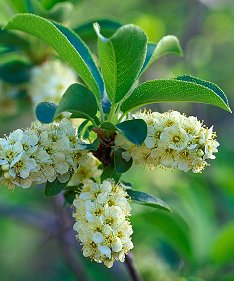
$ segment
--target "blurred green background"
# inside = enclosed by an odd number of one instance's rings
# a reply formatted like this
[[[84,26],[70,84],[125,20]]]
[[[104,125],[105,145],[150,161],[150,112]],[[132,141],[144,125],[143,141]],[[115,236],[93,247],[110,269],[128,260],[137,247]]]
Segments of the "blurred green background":
[[[176,171],[157,169],[153,171],[141,168],[135,168],[125,174],[123,179],[133,183],[135,188],[163,198],[174,210],[173,216],[142,206],[133,206],[133,214],[131,218],[134,229],[133,237],[135,260],[144,280],[154,281],[234,281],[234,142],[233,115],[208,105],[192,104],[160,104],[152,109],[162,112],[172,108],[190,115],[196,115],[209,126],[214,125],[220,146],[217,158],[201,175]],[[228,96],[231,108],[234,109],[234,2],[226,0],[126,0],[113,1],[101,0],[83,0],[76,3],[69,18],[69,25],[74,27],[90,19],[103,18],[114,18],[123,23],[134,23],[142,27],[147,33],[151,41],[156,42],[164,35],[174,34],[180,39],[184,52],[184,58],[172,56],[165,57],[151,67],[143,79],[169,78],[186,73],[214,82],[220,86]],[[56,203],[51,199],[45,200],[41,187],[35,187],[28,190],[16,188],[14,192],[9,191],[1,186],[0,200],[0,281],[68,281],[77,280],[74,269],[70,266],[65,247],[56,233],[64,232],[54,226],[55,216],[61,216],[56,210]],[[21,99],[14,102],[5,102],[0,92],[1,106],[1,134],[5,133],[17,128],[29,126],[34,117],[28,99]],[[82,258],[79,246],[71,237],[70,245],[72,253],[84,269],[88,281],[130,280],[123,264],[117,264],[110,270]],[[5,20],[15,12],[8,6],[7,1],[1,0],[0,5],[0,24],[4,24]],[[60,219],[66,226],[66,217]],[[94,51],[96,46],[91,42]],[[68,207],[67,212],[71,211]]]

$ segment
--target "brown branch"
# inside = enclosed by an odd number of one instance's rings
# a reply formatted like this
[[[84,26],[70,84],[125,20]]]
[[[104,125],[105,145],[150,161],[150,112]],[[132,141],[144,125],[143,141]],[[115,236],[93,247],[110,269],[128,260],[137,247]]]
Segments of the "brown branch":
[[[126,255],[125,260],[125,264],[127,268],[129,273],[132,280],[133,281],[143,281],[143,280],[140,275],[135,266],[134,261],[134,257],[132,253],[128,253],[130,254]]]
[[[79,257],[75,253],[68,243],[67,238],[67,229],[72,229],[71,213],[69,217],[65,209],[63,207],[63,202],[62,197],[58,195],[54,198],[54,202],[55,210],[57,215],[58,231],[58,235],[59,245],[61,249],[67,263],[67,264],[70,268],[74,274],[76,278],[76,280],[83,281],[88,281],[90,280],[88,276],[87,272]],[[78,242],[77,245],[78,247]]]

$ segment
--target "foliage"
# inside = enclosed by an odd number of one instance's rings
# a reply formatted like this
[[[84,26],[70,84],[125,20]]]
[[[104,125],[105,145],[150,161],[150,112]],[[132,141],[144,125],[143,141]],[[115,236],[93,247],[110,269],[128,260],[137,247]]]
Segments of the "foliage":
[[[102,133],[109,138],[113,134],[116,132],[121,131],[121,127],[124,122],[120,122],[125,115],[134,108],[150,103],[155,103],[167,101],[187,101],[209,103],[230,111],[230,109],[226,97],[220,89],[214,84],[189,76],[178,77],[174,79],[164,80],[162,85],[156,86],[161,83],[159,79],[152,82],[146,82],[138,86],[135,83],[139,77],[140,72],[141,74],[147,69],[143,66],[148,66],[147,61],[152,62],[151,56],[158,59],[160,55],[150,55],[149,53],[155,52],[155,46],[160,46],[155,44],[149,45],[149,42],[144,53],[144,61],[139,62],[142,67],[138,66],[138,75],[131,72],[133,79],[131,76],[124,86],[128,85],[123,92],[121,89],[120,93],[125,95],[124,97],[118,96],[116,99],[117,91],[113,92],[112,90],[115,85],[118,90],[118,83],[111,85],[109,90],[107,93],[112,105],[110,114],[103,114],[99,94],[101,95],[100,86],[99,90],[96,89],[88,82],[85,87],[90,94],[90,100],[94,100],[98,104],[98,108],[90,120],[86,115],[79,114],[88,110],[88,107],[95,103],[90,104],[82,99],[85,105],[81,105],[81,111],[77,110],[78,114],[72,116],[77,118],[84,117],[88,119],[84,125],[87,125],[88,121],[94,122],[98,129],[96,133],[100,139]],[[157,230],[167,237],[166,240],[182,255],[186,256],[189,263],[196,258],[190,258],[196,247],[194,244],[194,249],[187,251],[183,247],[193,248],[191,246],[186,243],[176,241],[177,234],[176,234],[171,238],[167,238],[168,234],[175,221],[180,225],[182,221],[176,219],[172,213],[172,220],[169,219],[168,227],[163,226],[167,221],[167,214],[162,213],[162,225],[157,226]],[[108,53],[109,49],[113,52],[114,48],[111,39],[114,35],[105,41],[99,33],[99,40],[103,41],[98,45],[103,45],[107,42],[111,42],[105,50],[106,46],[99,47],[100,51],[99,52],[99,60],[103,59],[103,62],[108,61],[108,64],[103,64],[117,69],[118,62],[112,60],[112,59]],[[122,170],[118,170],[126,164],[126,162],[121,156],[122,151],[114,151],[113,149],[114,161],[111,167],[116,169],[118,174],[125,172],[131,167],[131,163],[127,163],[128,165]],[[124,136],[128,138],[139,141],[138,138],[138,134],[143,138],[147,135],[139,130],[139,133],[127,125],[124,131],[130,132],[130,138],[128,133],[123,133]],[[59,105],[62,109],[65,103],[66,105],[64,111],[69,111],[68,108],[74,108],[75,104],[73,98],[71,103],[64,95],[64,100],[59,103]],[[152,226],[156,221],[161,222],[160,218],[161,214],[156,212],[152,220],[147,219],[148,223],[152,221]],[[117,71],[110,71],[108,75],[114,75],[112,82],[118,81]],[[221,255],[223,251],[218,248],[222,246],[214,246],[214,257],[220,251]],[[181,47],[176,43],[175,46],[175,51],[169,51],[181,54]],[[217,245],[223,245],[222,241],[226,241],[227,239],[222,240],[222,233],[219,240],[217,238]],[[184,241],[191,241],[190,233],[186,233]],[[105,77],[102,66],[102,63],[100,63],[105,83],[108,83],[109,79]],[[102,85],[97,81],[101,76],[98,79],[92,72],[92,75],[97,85]],[[100,56],[102,51],[106,54],[106,58]],[[77,70],[79,76],[82,76],[82,70]],[[141,225],[142,221],[136,217],[136,221]],[[227,261],[229,260],[224,257],[220,263]],[[142,95],[142,99],[138,100],[139,94]],[[173,228],[173,233],[177,233],[176,228]],[[169,96],[168,94],[168,86],[171,91]],[[190,219],[186,219],[187,223],[190,224]],[[123,115],[118,119],[120,112]],[[146,212],[145,216],[151,216]],[[192,276],[189,280],[195,280]],[[77,84],[80,88],[84,86]],[[87,134],[85,139],[91,135]],[[106,126],[107,121],[110,125]],[[145,218],[143,213],[143,220],[146,219]],[[174,42],[178,42],[176,38]],[[164,50],[168,50],[166,46]],[[166,87],[166,91],[165,93],[164,87]],[[202,96],[198,94],[202,92]],[[187,95],[191,95],[190,99]],[[179,233],[177,237],[181,237]],[[101,28],[101,33],[104,33]],[[59,113],[63,111],[58,110]],[[182,94],[181,96],[177,93]]]

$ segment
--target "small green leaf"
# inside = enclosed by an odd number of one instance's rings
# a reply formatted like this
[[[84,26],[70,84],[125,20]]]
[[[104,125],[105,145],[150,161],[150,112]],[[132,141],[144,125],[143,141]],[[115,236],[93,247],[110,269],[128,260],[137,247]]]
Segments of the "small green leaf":
[[[130,189],[126,189],[126,191],[131,198],[131,200],[135,202],[136,203],[151,207],[159,209],[166,211],[171,212],[171,210],[169,206],[163,201],[160,199],[148,194],[144,192],[137,191]]]
[[[101,177],[101,181],[104,181],[106,179],[114,179],[116,183],[118,182],[121,176],[121,174],[117,173],[115,166],[114,167],[113,163],[109,165],[105,167],[104,167]]]
[[[85,128],[89,122],[89,120],[86,120],[82,122],[78,128],[77,133],[77,134],[79,138],[82,136],[82,133]]]
[[[131,119],[133,120],[128,120],[120,123],[116,125],[116,127],[120,132],[122,134],[131,142],[137,145],[141,145],[144,141],[147,135],[147,126],[144,120],[140,119]]]
[[[121,174],[126,172],[126,171],[130,169],[133,163],[132,157],[129,161],[125,161],[127,160],[123,159],[122,154],[125,150],[123,149],[119,149],[114,151],[114,165],[116,169],[117,173]]]
[[[64,193],[64,197],[65,201],[64,203],[65,207],[67,202],[69,204],[72,205],[74,200],[75,200],[76,196],[76,192],[72,191],[67,191]]]
[[[82,85],[77,83],[75,83],[68,87],[61,99],[54,116],[55,117],[62,112],[69,112],[74,114],[79,118],[91,119],[96,116],[97,110],[97,103],[95,98],[92,92],[88,89]]]
[[[100,32],[98,24],[96,24],[95,29],[98,36],[98,50],[101,68],[106,87],[107,94],[109,98],[112,103],[118,103],[128,92],[137,78],[143,65],[145,58],[146,52],[147,38],[144,32],[138,27],[134,25],[126,25],[119,28],[113,36],[108,39],[103,36]]]
[[[28,82],[30,78],[30,73],[32,66],[31,64],[23,62],[24,61],[11,61],[5,64],[1,65],[0,66],[0,79],[11,84],[15,84]]]
[[[54,196],[61,192],[66,186],[68,182],[68,181],[64,183],[62,183],[58,180],[56,179],[55,181],[51,182],[47,182],[45,188],[44,193],[46,197]]]
[[[51,46],[56,52],[74,68],[82,79],[88,86],[93,92],[98,100],[100,99],[100,95],[102,95],[104,87],[101,75],[94,61],[88,48],[82,40],[71,30],[57,23],[54,23],[48,20],[33,14],[18,14],[11,18],[7,23],[4,28],[8,30],[17,30],[26,32],[35,36],[41,39]]]
[[[96,22],[98,23],[101,29],[103,35],[108,37],[113,35],[113,34],[116,30],[122,26],[123,25],[119,22],[115,20],[109,19],[95,19],[97,20],[92,20],[84,23],[72,29],[80,36],[80,37],[87,40],[88,39],[96,39],[96,32],[95,32],[93,27],[93,23]]]
[[[99,126],[102,128],[107,130],[116,131],[117,129],[115,125],[109,122],[106,121],[104,122]]]
[[[176,36],[169,35],[164,37],[157,43],[159,44],[154,44],[152,43],[148,44],[147,48],[147,52],[146,59],[143,66],[142,71],[143,72],[154,62],[159,59],[159,58],[168,54],[175,54],[181,56],[183,55],[183,52],[178,39]]]
[[[213,105],[221,108],[227,111],[232,112],[228,104],[227,99],[224,93],[221,94],[220,89],[215,85],[209,82],[206,84],[202,84],[201,80],[197,78],[194,78],[193,82],[184,81],[175,79],[165,80],[154,80],[146,82],[138,86],[133,92],[123,103],[121,107],[121,110],[126,113],[134,109],[147,104],[163,102],[189,102],[204,103]],[[218,92],[217,87],[219,90]]]
[[[35,114],[38,120],[43,123],[48,124],[52,122],[54,118],[57,105],[51,102],[42,102],[38,104],[35,109]]]

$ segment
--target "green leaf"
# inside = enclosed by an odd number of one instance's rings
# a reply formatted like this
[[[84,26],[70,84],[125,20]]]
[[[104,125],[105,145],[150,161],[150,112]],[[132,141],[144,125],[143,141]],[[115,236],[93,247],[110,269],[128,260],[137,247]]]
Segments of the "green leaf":
[[[55,6],[55,5],[63,2],[67,2],[69,0],[43,0],[41,1],[44,8],[48,10],[49,10]],[[69,2],[73,2],[75,1],[71,1]]]
[[[28,82],[30,78],[30,73],[32,66],[31,64],[21,61],[12,61],[5,64],[1,65],[0,66],[0,79],[4,80],[4,81],[12,84],[16,84]]]
[[[57,51],[58,54],[74,68],[82,79],[94,93],[99,100],[101,94],[102,96],[104,86],[100,73],[92,58],[91,54],[88,48],[85,44],[74,32],[67,28],[57,23],[52,22],[36,15],[28,14],[19,14],[11,18],[5,26],[4,29],[11,30],[17,30],[26,32],[35,36],[43,40],[44,41]]]
[[[80,37],[87,40],[87,39],[91,39],[95,38],[96,40],[96,34],[93,27],[93,23],[96,22],[98,23],[101,29],[103,35],[108,37],[113,35],[113,34],[116,30],[122,26],[122,24],[115,20],[109,19],[95,19],[81,24],[73,29]]]
[[[140,119],[134,119],[132,120],[128,120],[120,123],[116,125],[117,128],[120,132],[123,135],[131,142],[137,145],[141,145],[144,141],[147,135],[147,126],[144,120]]]
[[[126,189],[126,191],[131,198],[131,200],[135,202],[136,203],[151,207],[159,209],[166,211],[171,212],[171,210],[169,206],[163,201],[160,199],[148,194],[144,192],[137,191],[130,189]]]
[[[114,165],[116,169],[117,173],[121,174],[126,172],[126,171],[130,169],[133,163],[132,157],[129,161],[126,161],[126,160],[122,158],[122,153],[126,150],[122,149],[119,149],[114,151]]]
[[[113,36],[108,39],[103,36],[100,32],[98,24],[96,24],[95,29],[98,36],[98,49],[100,64],[102,71],[103,77],[105,82],[107,94],[109,98],[112,103],[118,103],[128,92],[137,78],[140,72],[143,65],[145,59],[147,42],[147,38],[144,32],[138,27],[134,25],[126,25],[119,28]]]
[[[202,84],[200,78],[198,83],[195,77],[193,82],[184,81],[175,79],[165,80],[155,80],[146,82],[138,86],[128,98],[122,103],[121,110],[126,113],[134,109],[147,104],[163,102],[189,102],[204,103],[213,105],[221,108],[227,111],[232,112],[228,104],[227,99],[224,93],[217,90],[217,86],[209,82],[209,88],[207,83]]]
[[[104,167],[101,177],[101,181],[105,181],[104,180],[109,178],[111,179],[114,179],[116,183],[118,182],[121,176],[121,174],[117,173],[115,166],[114,167],[113,163],[109,165],[105,167]]]
[[[117,129],[115,125],[109,122],[106,121],[104,122],[99,126],[102,128],[107,130],[116,131]]]
[[[15,34],[13,34],[5,30],[0,30],[0,45],[3,45],[17,49],[17,48],[23,50],[28,50],[30,46],[29,42],[25,39]]]
[[[35,113],[38,120],[43,123],[48,124],[52,122],[54,118],[57,106],[57,105],[51,102],[42,102],[38,104],[35,109]]]
[[[156,232],[166,241],[181,255],[188,260],[192,260],[192,250],[190,236],[190,230],[187,224],[181,216],[175,212],[166,212],[158,210],[153,212],[149,212],[149,209],[147,212],[132,216],[131,219],[134,228],[137,233],[137,227],[139,228],[147,229],[152,232]]]
[[[213,259],[216,263],[221,264],[226,264],[234,260],[234,251],[233,253],[234,245],[234,238],[233,240],[234,234],[234,222],[230,222],[230,223],[221,228],[219,233],[214,244],[212,252]]]
[[[169,35],[164,37],[157,43],[159,44],[150,43],[148,44],[147,49],[147,53],[145,61],[143,66],[142,71],[143,72],[154,62],[160,58],[168,54],[175,54],[180,56],[184,55],[178,39],[176,36]]]
[[[51,182],[47,182],[45,188],[44,193],[46,197],[54,196],[61,192],[66,186],[68,182],[68,181],[64,183],[62,183],[58,180],[56,179],[55,181]]]
[[[192,83],[198,84],[205,87],[210,89],[212,91],[216,93],[225,103],[229,108],[228,101],[228,100],[226,96],[222,90],[215,84],[208,81],[202,80],[198,78],[188,75],[184,75],[176,78],[176,80],[190,82],[194,82]]]
[[[65,200],[64,205],[65,207],[67,202],[69,204],[72,205],[74,200],[75,200],[76,196],[76,192],[71,190],[67,191],[64,193],[64,198]]]
[[[79,138],[82,136],[82,133],[85,128],[89,122],[89,120],[86,120],[82,122],[78,128],[77,133],[77,134]]]
[[[92,92],[88,89],[82,85],[77,83],[75,83],[68,87],[68,88],[63,95],[57,108],[55,114],[54,118],[55,117],[62,112],[69,112],[75,114],[76,114],[77,117],[81,118],[90,119],[92,120],[95,116],[97,112],[97,103],[95,98]]]

